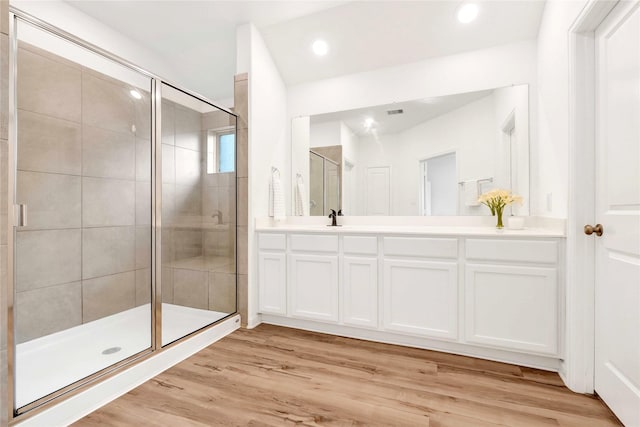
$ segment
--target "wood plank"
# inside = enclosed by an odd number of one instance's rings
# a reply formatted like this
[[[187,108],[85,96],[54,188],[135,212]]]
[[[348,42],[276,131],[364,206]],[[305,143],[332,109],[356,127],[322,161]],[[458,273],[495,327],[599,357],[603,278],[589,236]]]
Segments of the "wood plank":
[[[262,324],[253,330],[239,330],[77,422],[76,426],[122,426],[139,425],[162,426],[261,425],[270,426],[299,425],[308,426],[377,425],[447,427],[482,426],[619,426],[618,421],[597,397],[576,394],[564,387],[558,374],[468,357],[334,336]]]

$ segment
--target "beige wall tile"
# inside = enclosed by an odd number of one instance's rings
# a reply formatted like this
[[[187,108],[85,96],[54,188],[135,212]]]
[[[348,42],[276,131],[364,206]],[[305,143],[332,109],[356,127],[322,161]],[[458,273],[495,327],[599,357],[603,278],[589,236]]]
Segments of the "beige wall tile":
[[[81,280],[81,231],[77,229],[63,230],[23,231],[17,232],[16,243],[16,265],[17,291],[24,291],[59,284],[74,282]]]
[[[161,255],[163,266],[167,266],[175,260],[175,250],[173,237],[174,233],[173,229],[167,227],[163,227],[161,231]]]
[[[9,31],[9,0],[0,0],[0,33],[8,35]],[[7,86],[3,86],[4,89]]]
[[[173,269],[174,268],[164,267],[163,266],[161,276],[161,287],[162,299],[163,303],[173,303],[174,292]]]
[[[222,128],[226,128],[230,126],[235,126],[235,117],[222,110],[214,111],[202,114],[202,124],[201,128],[204,130],[216,130]]]
[[[183,185],[175,185],[175,214],[180,218],[197,216],[199,218],[202,214],[202,199],[201,188],[199,184],[187,186]]]
[[[141,100],[132,99],[134,107],[135,121],[136,132],[135,133],[137,138],[149,140],[151,139],[151,100],[149,91],[139,89],[137,90],[142,96]]]
[[[238,196],[237,202],[238,206],[237,217],[238,225],[244,226],[248,226],[248,178],[238,178],[237,182],[238,182]]]
[[[99,277],[82,281],[82,317],[83,323],[85,323],[127,310],[131,308],[135,307],[136,289],[135,280],[135,271],[128,272]]]
[[[17,189],[16,200],[18,204],[27,204],[28,222],[26,227],[21,228],[21,230],[38,229],[81,228],[81,177],[77,176],[57,174],[18,171],[17,178]]]
[[[123,84],[115,84],[112,79],[107,80],[99,77],[83,68],[82,77],[82,104],[83,102],[82,118],[83,124],[89,125],[118,132],[131,134],[133,125],[135,124],[135,116],[133,104],[133,99],[129,93],[129,88]]]
[[[82,315],[81,311],[82,303],[81,297],[82,293],[81,282],[76,282],[16,293],[16,326],[17,342],[20,343],[47,335],[82,324]]]
[[[197,111],[189,109],[180,105],[176,105],[175,110],[175,145],[192,150],[201,151],[202,114]]]
[[[175,147],[175,175],[176,183],[182,185],[196,185],[200,182],[202,169],[201,168],[201,155],[199,152],[179,147]]]
[[[225,313],[234,313],[236,309],[236,278],[235,274],[219,273],[209,273],[209,310]]]
[[[162,183],[175,183],[176,176],[175,153],[175,147],[171,145],[162,144]]]
[[[100,226],[131,225],[135,225],[135,182],[122,180],[83,177],[82,192],[83,227]]]
[[[83,279],[93,278],[127,271],[131,271],[135,269],[135,227],[101,227],[97,228],[86,228],[82,230],[82,275]]]
[[[194,230],[176,229],[173,233],[174,254],[176,260],[182,260],[197,257],[202,255],[202,232],[199,230]]]
[[[151,268],[146,268],[144,269],[140,269],[135,271],[135,280],[136,284],[135,295],[135,305],[138,306],[150,303],[151,301]]]
[[[9,112],[8,99],[9,85],[8,81],[9,75],[9,41],[8,36],[4,34],[0,34],[0,113],[0,139],[7,140],[8,138],[8,126]],[[6,14],[1,15],[3,22],[7,19]],[[0,0],[5,4],[7,0]]]
[[[143,182],[151,181],[151,141],[147,139],[136,138],[136,180],[139,181],[145,181]]]
[[[237,165],[236,165],[238,177],[242,177],[244,178],[248,177],[248,131],[245,127],[244,129],[238,129],[236,136],[237,146],[236,144]]]
[[[81,139],[81,126],[75,123],[29,112],[24,110],[18,110],[18,133],[20,137],[17,160],[18,169],[25,170],[80,175],[82,158]]]
[[[176,198],[175,194],[176,188],[175,184],[162,184],[162,200],[161,204],[162,214],[162,222],[164,226],[170,225],[175,222],[176,212]]]
[[[18,72],[20,77],[17,81],[18,85],[17,92],[17,108],[79,123],[81,119],[81,74],[80,70],[22,49],[18,53]]]
[[[234,89],[234,113],[238,116],[237,129],[246,129],[248,121],[247,122],[248,112],[248,80],[241,80],[235,82]]]
[[[151,182],[136,182],[135,185],[136,189],[135,200],[135,225],[151,225]]]
[[[82,163],[84,176],[111,178],[134,180],[136,175],[136,149],[135,138],[132,133],[124,133],[107,130],[85,125],[83,128]]]
[[[173,303],[179,305],[207,310],[208,305],[208,273],[203,271],[180,269],[173,269],[174,288]]]
[[[237,257],[238,263],[237,268],[239,274],[248,274],[248,240],[247,227],[243,226],[237,226],[237,240],[236,244],[238,253]]]
[[[135,233],[136,244],[135,257],[135,268],[138,269],[147,268],[151,266],[151,226],[137,226]]]
[[[248,276],[245,274],[238,274],[238,312],[241,316],[241,324],[243,327],[247,327],[248,311]]]
[[[161,117],[162,139],[162,144],[175,145],[175,104],[163,98],[161,106]]]

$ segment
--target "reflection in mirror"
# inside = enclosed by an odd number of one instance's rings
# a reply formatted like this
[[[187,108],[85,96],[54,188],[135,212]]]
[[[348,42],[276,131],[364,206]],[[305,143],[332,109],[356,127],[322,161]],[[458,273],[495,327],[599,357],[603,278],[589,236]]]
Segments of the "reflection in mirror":
[[[490,215],[489,209],[477,202],[478,195],[495,188],[508,189],[524,198],[522,206],[515,205],[507,214],[527,215],[529,195],[529,121],[528,84],[389,104],[294,119],[292,131],[292,171],[303,178],[294,181],[294,186],[304,186],[297,193],[309,195],[309,214],[324,215],[331,209],[342,209],[346,215]],[[337,164],[333,173],[326,170],[326,158]],[[314,152],[320,159],[313,159]]]

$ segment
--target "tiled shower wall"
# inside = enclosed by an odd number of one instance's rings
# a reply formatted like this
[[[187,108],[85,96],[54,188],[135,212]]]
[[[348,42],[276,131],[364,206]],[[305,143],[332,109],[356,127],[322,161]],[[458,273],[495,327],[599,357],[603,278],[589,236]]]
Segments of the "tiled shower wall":
[[[16,307],[18,343],[101,318],[133,307],[150,299],[150,187],[150,106],[148,93],[142,92],[143,98],[135,101],[129,94],[130,87],[109,77],[31,46],[20,45],[18,56],[18,132],[20,140],[17,156],[18,171],[16,201],[28,205],[28,225],[18,231],[16,239]]]
[[[206,140],[208,132],[236,127],[232,116],[220,111],[202,114],[198,112],[165,100],[162,107],[163,207],[162,255],[163,259],[162,282],[163,302],[190,307],[230,313],[235,311],[236,302],[235,281],[235,172],[207,174]],[[220,216],[212,216],[219,211]]]

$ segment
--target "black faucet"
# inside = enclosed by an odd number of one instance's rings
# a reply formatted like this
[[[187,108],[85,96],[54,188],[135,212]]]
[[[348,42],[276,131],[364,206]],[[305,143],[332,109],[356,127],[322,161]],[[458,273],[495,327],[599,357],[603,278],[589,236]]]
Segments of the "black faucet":
[[[332,224],[329,226],[338,226],[336,218],[337,215],[341,215],[341,213],[337,214],[336,215],[336,211],[334,209],[330,209],[331,212],[328,217],[332,219]]]

